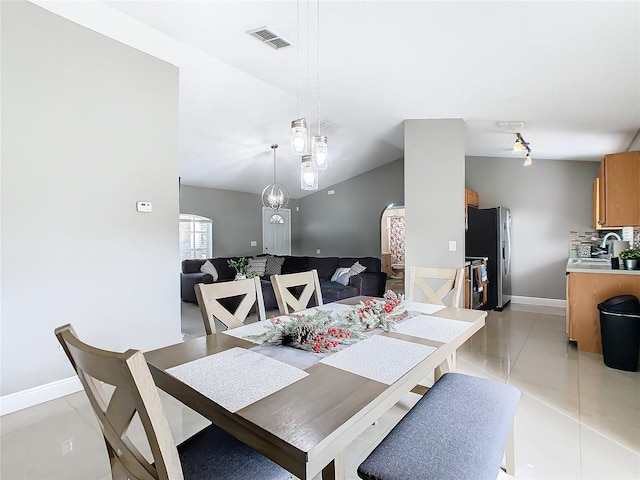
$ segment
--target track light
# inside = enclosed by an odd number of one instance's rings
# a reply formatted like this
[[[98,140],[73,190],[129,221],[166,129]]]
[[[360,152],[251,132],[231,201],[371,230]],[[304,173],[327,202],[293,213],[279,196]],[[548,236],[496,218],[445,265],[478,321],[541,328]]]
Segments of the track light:
[[[520,153],[526,150],[526,155],[522,166],[531,166],[532,164],[531,149],[528,142],[527,143],[520,133],[516,133],[516,139],[512,148],[513,153]]]

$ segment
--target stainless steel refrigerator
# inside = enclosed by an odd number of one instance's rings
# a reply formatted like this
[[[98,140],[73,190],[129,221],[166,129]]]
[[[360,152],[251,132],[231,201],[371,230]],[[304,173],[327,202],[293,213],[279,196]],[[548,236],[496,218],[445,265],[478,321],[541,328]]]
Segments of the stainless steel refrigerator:
[[[483,256],[488,257],[487,269],[488,283],[488,297],[485,309],[502,310],[511,302],[511,230],[512,224],[510,210],[504,207],[481,209],[468,206],[468,227],[465,240],[465,255],[471,257],[478,257]]]

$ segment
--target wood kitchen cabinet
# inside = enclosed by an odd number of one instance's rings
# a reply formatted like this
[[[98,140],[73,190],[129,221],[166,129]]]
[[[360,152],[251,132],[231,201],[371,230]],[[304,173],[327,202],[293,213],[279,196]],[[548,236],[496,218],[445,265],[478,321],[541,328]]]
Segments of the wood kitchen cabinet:
[[[468,206],[471,205],[479,208],[479,194],[476,192],[465,187],[465,230],[469,229],[468,228]]]
[[[577,342],[578,351],[602,354],[602,349],[600,327],[600,313],[596,305],[614,296],[629,294],[640,297],[640,275],[604,273],[584,273],[570,272],[567,276],[567,321],[566,325],[568,338]]]
[[[606,155],[601,163],[598,177],[593,186],[593,197],[594,225],[596,229],[619,229],[625,226],[640,226],[640,151],[626,152]]]

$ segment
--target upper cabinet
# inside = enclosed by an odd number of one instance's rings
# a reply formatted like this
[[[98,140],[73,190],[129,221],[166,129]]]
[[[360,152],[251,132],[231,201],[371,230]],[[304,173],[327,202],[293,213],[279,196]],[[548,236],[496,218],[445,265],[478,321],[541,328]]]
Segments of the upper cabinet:
[[[606,155],[602,161],[600,167],[599,176],[593,187],[594,226],[598,229],[617,229],[627,226],[640,226],[640,151],[633,151]]]
[[[468,206],[471,205],[479,208],[479,194],[476,192],[465,187],[465,230],[469,229],[468,228]]]

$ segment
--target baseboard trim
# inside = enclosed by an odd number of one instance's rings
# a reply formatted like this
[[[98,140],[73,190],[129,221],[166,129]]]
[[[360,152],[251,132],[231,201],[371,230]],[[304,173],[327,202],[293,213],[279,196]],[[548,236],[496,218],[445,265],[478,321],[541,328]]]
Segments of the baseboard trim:
[[[560,299],[555,299],[535,297],[517,296],[511,296],[511,302],[515,304],[521,304],[543,306],[557,307],[562,308],[566,308],[566,300]]]
[[[77,376],[76,376],[46,384],[0,397],[0,416],[37,405],[66,395],[78,392],[83,388]]]

